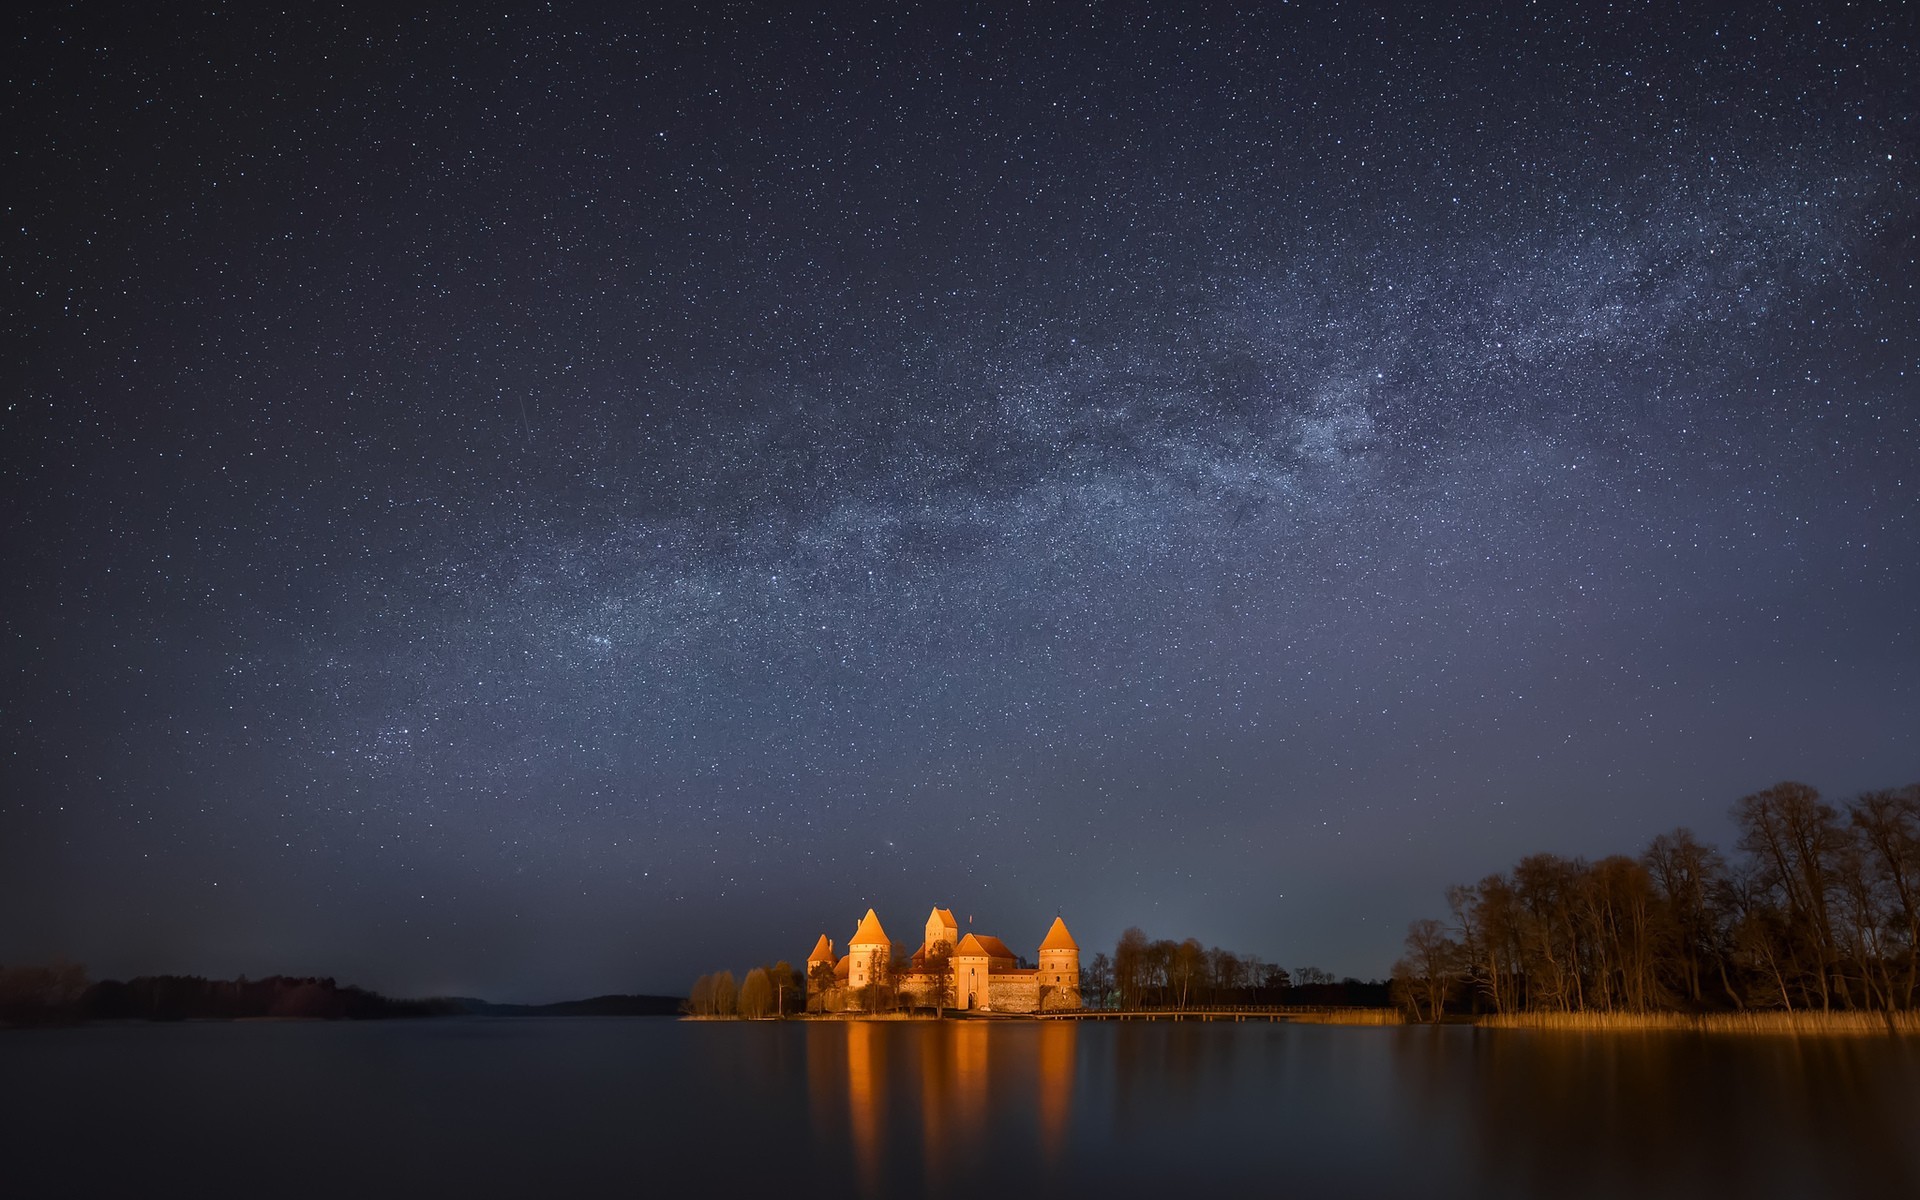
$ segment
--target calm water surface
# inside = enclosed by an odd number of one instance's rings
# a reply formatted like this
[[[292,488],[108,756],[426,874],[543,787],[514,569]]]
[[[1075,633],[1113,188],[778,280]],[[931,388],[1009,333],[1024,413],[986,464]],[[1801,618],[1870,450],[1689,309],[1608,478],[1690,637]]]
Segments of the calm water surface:
[[[14,1196],[198,1193],[513,1196],[701,1190],[708,1195],[984,1195],[1013,1188],[1053,1195],[1182,1195],[1227,1184],[1269,1194],[1437,1197],[1920,1196],[1920,1045],[1911,1040],[1744,1038],[1233,1024],[908,1023],[726,1024],[647,1019],[575,1018],[104,1026],[0,1033],[0,1167]]]

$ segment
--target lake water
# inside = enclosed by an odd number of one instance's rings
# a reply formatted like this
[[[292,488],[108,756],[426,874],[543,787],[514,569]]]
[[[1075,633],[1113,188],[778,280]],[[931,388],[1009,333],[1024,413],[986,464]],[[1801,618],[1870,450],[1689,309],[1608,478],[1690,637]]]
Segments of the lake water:
[[[687,1023],[658,1019],[573,1018],[98,1026],[0,1033],[0,1191],[15,1196],[128,1194],[502,1196],[645,1193],[790,1196],[1187,1195],[1227,1185],[1242,1195],[1461,1197],[1920,1197],[1920,1041],[1631,1035],[1219,1023]]]

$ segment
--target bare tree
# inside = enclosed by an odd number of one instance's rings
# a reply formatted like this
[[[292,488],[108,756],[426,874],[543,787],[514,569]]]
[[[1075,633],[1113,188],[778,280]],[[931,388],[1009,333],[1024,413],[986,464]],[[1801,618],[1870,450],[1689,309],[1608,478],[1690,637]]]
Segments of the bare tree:
[[[1642,857],[1661,904],[1656,936],[1665,948],[1661,957],[1673,972],[1679,989],[1696,1008],[1704,1002],[1704,968],[1716,950],[1716,923],[1713,910],[1716,891],[1725,876],[1725,863],[1713,847],[1700,843],[1689,829],[1681,828],[1656,836]]]
[[[899,966],[884,956],[876,956],[869,971],[867,984],[859,989],[855,999],[861,1010],[870,1013],[894,1012],[900,1004],[897,983],[901,972]]]
[[[711,1015],[713,1002],[713,983],[711,975],[701,975],[695,981],[683,1006],[684,1011],[691,1015],[704,1016]]]
[[[1835,809],[1821,801],[1817,790],[1791,780],[1740,799],[1733,814],[1741,830],[1740,848],[1756,858],[1767,884],[1778,891],[1785,908],[1788,956],[1799,965],[1801,975],[1813,983],[1821,1009],[1829,1009],[1835,1000],[1849,1001],[1845,977],[1838,969],[1838,957],[1831,915],[1836,858],[1843,840]]]
[[[1592,863],[1543,853],[1524,857],[1511,872],[1448,891],[1463,978],[1494,1010],[1631,1011],[1725,1007],[1906,1010],[1920,1000],[1920,786],[1862,794],[1841,813],[1805,784],[1787,782],[1742,798],[1733,808],[1741,852],[1730,860],[1683,828],[1659,835],[1637,859],[1614,855]],[[1432,930],[1417,924],[1395,975],[1397,997],[1416,1015],[1432,1016]]]
[[[774,1013],[783,1018],[792,1012],[798,998],[804,994],[804,982],[788,961],[780,960],[767,970],[769,980],[775,992]]]
[[[1143,964],[1147,990],[1155,1004],[1163,1007],[1168,1003],[1173,987],[1174,958],[1179,944],[1169,939],[1156,939],[1149,943],[1143,956]]]
[[[1405,943],[1406,954],[1394,967],[1393,978],[1404,984],[1416,1020],[1438,1020],[1457,983],[1460,957],[1460,945],[1448,936],[1444,924],[1432,919],[1420,919],[1410,924]]]
[[[1119,990],[1121,1007],[1131,1009],[1142,1007],[1146,988],[1148,939],[1139,927],[1129,927],[1122,934],[1117,944],[1113,962],[1116,984]]]
[[[1862,853],[1861,870],[1884,897],[1886,936],[1883,952],[1890,1007],[1913,1008],[1920,983],[1920,783],[1897,790],[1871,792],[1858,797],[1849,816]]]
[[[1231,951],[1212,946],[1207,952],[1207,967],[1211,1003],[1233,1003],[1239,1000],[1239,991],[1243,986],[1245,967],[1238,955]]]
[[[1104,952],[1097,952],[1088,966],[1082,969],[1081,985],[1084,999],[1094,1008],[1106,1008],[1113,993],[1115,974],[1113,960]]]
[[[1576,917],[1576,905],[1585,864],[1546,853],[1524,857],[1514,870],[1514,889],[1519,912],[1519,937],[1522,967],[1527,980],[1531,1005],[1571,1012],[1585,1007],[1580,967],[1583,949]]]
[[[1168,956],[1167,976],[1170,989],[1176,992],[1178,1007],[1183,1009],[1187,1007],[1197,985],[1202,979],[1206,964],[1206,950],[1197,939],[1189,938],[1174,946]]]
[[[1525,978],[1521,940],[1521,914],[1514,886],[1504,874],[1493,874],[1482,879],[1477,885],[1449,888],[1448,899],[1462,943],[1463,975],[1474,996],[1497,1013],[1519,1008],[1524,1004],[1523,983]]]
[[[945,942],[941,942],[938,949],[921,963],[919,970],[931,976],[932,982],[930,992],[923,997],[923,1002],[931,1002],[936,1011],[936,1017],[944,1018],[944,1009],[955,1005],[955,990],[951,958]]]
[[[740,987],[737,999],[737,1014],[743,1018],[754,1019],[764,1018],[772,1012],[775,999],[773,986],[766,970],[756,966],[748,972]]]

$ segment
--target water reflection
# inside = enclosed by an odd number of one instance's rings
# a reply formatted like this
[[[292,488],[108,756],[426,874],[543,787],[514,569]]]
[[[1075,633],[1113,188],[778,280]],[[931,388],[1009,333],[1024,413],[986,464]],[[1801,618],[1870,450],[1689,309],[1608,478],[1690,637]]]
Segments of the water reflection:
[[[1065,1149],[1073,1095],[1073,1082],[1077,1024],[1053,1022],[1041,1026],[1039,1030],[1038,1070],[1039,1130],[1044,1162],[1051,1169],[1058,1169]]]
[[[1920,1196],[1920,1039],[1808,1039],[1144,1023],[926,1022],[698,1023],[564,1020],[125,1026],[0,1033],[0,1122],[8,1147],[7,1195],[74,1195],[77,1163],[92,1194],[227,1194],[273,1178],[276,1197],[453,1194],[469,1197],[590,1194],[648,1188],[674,1194],[748,1193],[776,1175],[795,1196],[1046,1194],[1121,1197],[1184,1194],[1470,1197]]]
[[[1403,1078],[1422,1122],[1455,1130],[1466,1157],[1454,1169],[1505,1195],[1612,1196],[1637,1192],[1658,1195],[1920,1195],[1920,1164],[1912,1153],[1920,1079],[1920,1055],[1911,1040],[1772,1037],[1712,1037],[1669,1033],[1586,1035],[1547,1031],[1401,1030]]]
[[[1035,1184],[1129,1195],[1158,1190],[1168,1181],[1287,1186],[1344,1195],[1521,1196],[1814,1195],[1829,1191],[1920,1195],[1913,1097],[1920,1086],[1920,1060],[1909,1042],[1572,1035],[1462,1029],[1334,1029],[1271,1025],[1004,1023],[999,1022],[817,1024],[808,1033],[832,1051],[809,1054],[809,1093],[852,1114],[844,1141],[858,1195],[905,1189],[937,1197],[988,1186]]]
[[[885,1126],[884,1080],[885,1048],[875,1026],[864,1022],[849,1023],[846,1030],[846,1082],[854,1163],[863,1194],[878,1194],[881,1176],[881,1158]]]
[[[902,1163],[920,1162],[920,1191],[934,1196],[950,1192],[958,1179],[978,1175],[985,1157],[1010,1160],[999,1139],[1013,1139],[1012,1157],[1057,1165],[1066,1148],[1074,1088],[1076,1027],[1058,1023],[995,1028],[978,1020],[931,1024],[884,1022],[817,1023],[808,1028],[808,1084],[817,1135],[831,1140],[836,1130],[820,1116],[827,1105],[846,1111],[845,1141],[857,1194],[879,1195]]]

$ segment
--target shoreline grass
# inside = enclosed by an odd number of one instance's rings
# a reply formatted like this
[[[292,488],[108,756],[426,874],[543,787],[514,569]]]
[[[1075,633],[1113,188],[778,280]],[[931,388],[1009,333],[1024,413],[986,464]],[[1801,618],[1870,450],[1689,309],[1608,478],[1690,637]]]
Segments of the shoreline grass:
[[[1920,1035],[1920,1012],[1895,1012],[1769,1011],[1704,1014],[1655,1013],[1532,1012],[1482,1015],[1474,1023],[1478,1028],[1521,1029],[1573,1032],[1693,1032],[1723,1034],[1861,1036]]]
[[[1299,1024],[1363,1026],[1387,1026],[1407,1024],[1404,1014],[1399,1009],[1346,1009],[1317,1013],[1291,1014],[1284,1018],[1288,1022]]]

